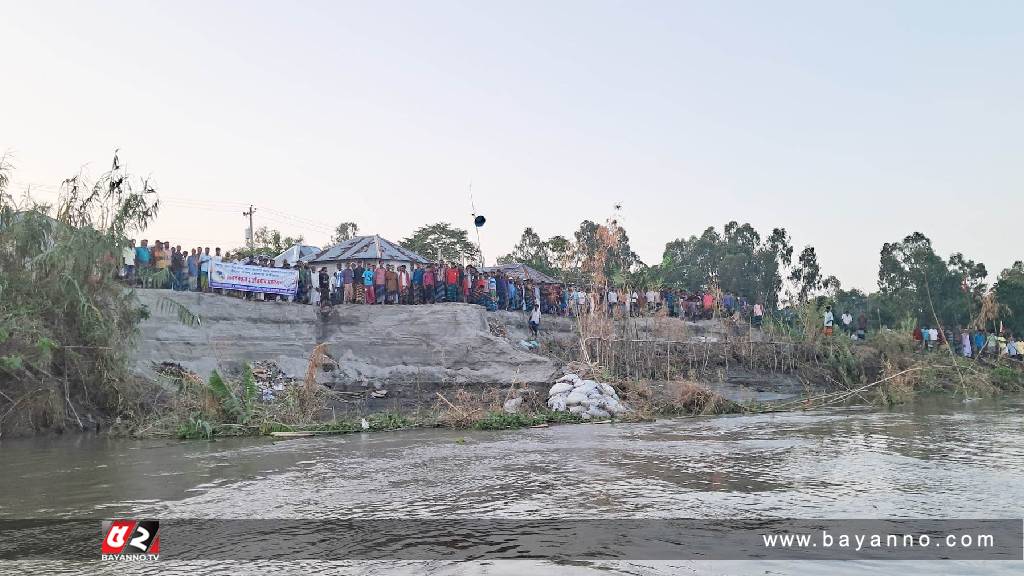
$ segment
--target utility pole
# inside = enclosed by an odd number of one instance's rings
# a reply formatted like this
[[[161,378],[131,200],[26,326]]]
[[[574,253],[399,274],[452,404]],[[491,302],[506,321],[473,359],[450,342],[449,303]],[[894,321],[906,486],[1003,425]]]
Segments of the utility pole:
[[[255,255],[254,244],[254,237],[253,216],[255,209],[250,203],[249,211],[243,212],[243,216],[248,216],[249,220],[249,229],[248,240],[250,251],[250,258],[253,258]]]

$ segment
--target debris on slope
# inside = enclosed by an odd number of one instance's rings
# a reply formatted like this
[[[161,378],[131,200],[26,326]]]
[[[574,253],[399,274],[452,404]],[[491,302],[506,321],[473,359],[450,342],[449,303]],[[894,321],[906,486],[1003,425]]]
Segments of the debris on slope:
[[[255,383],[259,391],[261,400],[265,402],[273,401],[278,393],[283,392],[287,386],[291,386],[300,381],[286,376],[276,362],[268,360],[258,360],[251,363],[251,369]]]

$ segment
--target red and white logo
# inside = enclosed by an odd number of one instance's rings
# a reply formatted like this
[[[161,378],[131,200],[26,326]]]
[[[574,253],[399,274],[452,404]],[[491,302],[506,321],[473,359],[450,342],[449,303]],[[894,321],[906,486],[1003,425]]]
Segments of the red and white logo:
[[[159,558],[160,546],[158,521],[142,521],[118,519],[103,522],[102,530],[101,559],[106,560],[155,560]]]

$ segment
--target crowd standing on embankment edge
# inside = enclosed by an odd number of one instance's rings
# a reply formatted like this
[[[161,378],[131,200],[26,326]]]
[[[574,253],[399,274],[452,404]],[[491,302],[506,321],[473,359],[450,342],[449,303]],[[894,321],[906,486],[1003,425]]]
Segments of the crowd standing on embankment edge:
[[[219,291],[238,297],[260,301],[290,301],[313,305],[358,304],[400,304],[409,305],[455,302],[479,304],[490,310],[523,311],[531,313],[530,326],[536,335],[541,314],[572,316],[606,313],[613,317],[634,317],[664,312],[670,317],[692,320],[726,317],[747,319],[753,327],[760,327],[768,310],[761,302],[751,302],[744,296],[711,292],[696,293],[670,288],[649,288],[589,290],[581,286],[544,283],[510,277],[502,272],[480,272],[475,266],[452,263],[415,264],[412,270],[368,260],[360,263],[337,264],[333,272],[322,266],[317,270],[305,262],[298,263],[298,288],[294,296],[234,291]],[[221,248],[194,248],[188,252],[167,242],[144,240],[125,249],[119,275],[132,286],[210,292],[209,273],[211,265],[223,260],[274,268],[273,259],[236,258],[221,254]],[[913,331],[914,338],[926,351],[950,341],[963,357],[1000,356],[1024,360],[1024,336],[1016,337],[1008,330],[997,332],[945,327],[941,329],[921,322]],[[829,305],[823,315],[823,331],[830,337],[836,328],[857,341],[865,339],[868,328],[867,315],[862,311],[855,317],[846,310],[837,318]],[[782,321],[791,325],[794,319],[791,307],[773,313]],[[286,260],[281,268],[293,268]]]
[[[404,265],[386,265],[380,261],[366,260],[360,263],[337,264],[334,271],[324,267],[317,269],[304,261],[293,265],[285,261],[281,267],[298,270],[298,288],[295,296],[231,291],[235,296],[262,301],[292,301],[304,304],[419,304],[458,302],[478,304],[490,310],[529,311],[539,308],[542,314],[573,316],[605,312],[614,316],[638,317],[664,310],[669,316],[693,320],[724,316],[748,317],[755,326],[760,325],[766,312],[764,305],[730,293],[696,292],[661,287],[624,289],[608,287],[598,290],[570,284],[543,283],[511,277],[502,272],[480,272],[475,266],[450,263],[415,264],[411,271]],[[221,254],[221,248],[193,248],[189,252],[156,239],[151,247],[146,239],[125,249],[120,276],[133,286],[188,291],[210,292],[209,271],[215,262],[228,261],[273,268],[274,260],[231,257]]]

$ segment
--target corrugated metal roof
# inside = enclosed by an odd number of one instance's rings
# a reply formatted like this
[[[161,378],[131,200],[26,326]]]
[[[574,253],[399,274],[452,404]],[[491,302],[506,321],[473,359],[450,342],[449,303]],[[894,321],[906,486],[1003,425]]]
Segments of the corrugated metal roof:
[[[515,279],[524,280],[530,280],[541,283],[560,284],[560,281],[537,270],[527,265],[520,263],[513,263],[481,268],[482,272],[493,272],[500,271],[506,275]]]
[[[370,236],[357,236],[325,249],[309,261],[313,263],[335,261],[358,260],[390,260],[426,264],[429,260],[416,253],[377,235]]]
[[[274,258],[275,265],[280,266],[286,260],[292,264],[302,261],[307,260],[322,251],[320,248],[315,246],[295,244]]]

